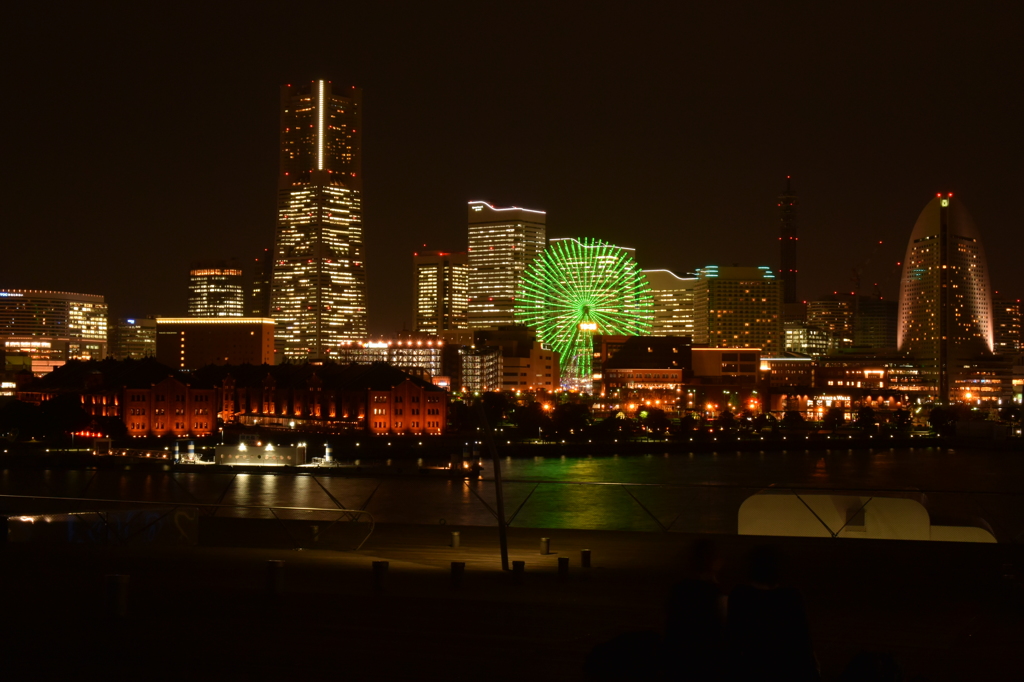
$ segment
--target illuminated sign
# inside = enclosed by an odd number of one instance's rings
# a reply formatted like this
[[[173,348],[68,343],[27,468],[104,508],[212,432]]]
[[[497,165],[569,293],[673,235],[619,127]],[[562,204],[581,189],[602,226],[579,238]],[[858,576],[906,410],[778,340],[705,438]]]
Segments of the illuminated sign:
[[[585,331],[597,331],[597,324],[593,322],[585,322],[579,324],[579,329]]]

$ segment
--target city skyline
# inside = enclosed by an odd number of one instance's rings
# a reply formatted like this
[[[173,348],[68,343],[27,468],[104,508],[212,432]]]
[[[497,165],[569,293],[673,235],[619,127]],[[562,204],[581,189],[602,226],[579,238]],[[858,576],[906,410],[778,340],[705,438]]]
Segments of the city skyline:
[[[435,16],[411,7],[390,17],[369,8],[352,14],[352,40],[329,52],[312,36],[288,29],[298,18],[256,15],[248,32],[204,31],[174,16],[150,45],[133,40],[130,19],[72,11],[55,20],[17,9],[14,49],[41,50],[70,68],[56,90],[43,63],[19,63],[18,79],[34,106],[18,112],[6,186],[12,195],[9,239],[0,259],[6,287],[94,292],[105,296],[114,315],[181,315],[188,262],[212,258],[250,260],[273,241],[278,85],[321,78],[366,88],[365,201],[369,333],[384,335],[409,323],[412,291],[389,272],[426,241],[428,250],[464,248],[464,203],[475,199],[547,210],[549,237],[598,237],[638,249],[642,268],[687,272],[708,263],[777,266],[777,198],[781,179],[791,174],[800,195],[800,299],[851,288],[850,271],[862,268],[866,291],[878,280],[886,296],[895,300],[906,224],[911,224],[923,199],[948,190],[968,201],[989,245],[993,288],[1018,298],[1023,291],[1012,264],[1022,238],[1015,202],[1022,139],[1015,129],[1022,107],[1005,86],[1021,79],[1020,43],[1011,40],[1012,19],[980,10],[921,13],[894,7],[871,13],[753,9],[724,36],[718,9],[623,21],[599,8],[583,15],[570,5],[529,13],[481,9],[471,16]],[[538,48],[533,55],[497,50],[470,60],[444,41],[478,24],[486,24],[499,44],[530,34]],[[171,35],[205,50],[202,64],[159,57]],[[56,163],[76,179],[54,195],[34,180]],[[61,123],[62,101],[70,97],[90,102],[76,111],[76,126]],[[207,104],[201,117],[194,114],[195,98],[172,96],[197,90]],[[145,244],[162,234],[176,234],[149,257]],[[787,71],[787,88],[766,88],[780,67]],[[935,50],[935,39],[956,32],[948,50]],[[505,106],[511,96],[529,98],[529,108]],[[596,37],[615,38],[611,51],[598,50]],[[682,42],[662,27],[687,25]],[[212,84],[230,73],[232,88]],[[39,234],[47,234],[49,248],[38,248]],[[209,27],[230,18],[213,13]]]

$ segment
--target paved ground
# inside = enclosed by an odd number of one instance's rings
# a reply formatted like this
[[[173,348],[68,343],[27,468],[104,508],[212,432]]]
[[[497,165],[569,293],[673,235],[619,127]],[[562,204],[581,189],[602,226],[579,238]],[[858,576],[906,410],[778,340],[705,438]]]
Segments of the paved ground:
[[[661,631],[665,599],[696,536],[677,534],[510,529],[510,559],[527,562],[522,585],[500,570],[495,529],[441,526],[380,526],[361,551],[127,547],[9,544],[0,551],[0,596],[4,615],[0,635],[6,679],[102,675],[108,679],[293,679],[330,676],[342,679],[582,679],[582,661],[594,645],[626,631]],[[804,592],[824,678],[834,680],[854,653],[863,649],[894,652],[909,677],[930,680],[1018,680],[1023,661],[1024,606],[1019,583],[1002,577],[1005,572],[1024,574],[1024,553],[1020,545],[962,545],[942,543],[721,536],[715,538],[726,560],[725,586],[739,582],[743,555],[757,544],[774,543],[786,559],[787,582]],[[114,573],[130,575],[126,618],[109,618],[103,576]],[[275,600],[267,594],[267,560],[285,560],[281,597]],[[382,590],[375,591],[371,567],[374,559],[390,562]],[[467,562],[462,587],[451,587],[451,561]],[[558,580],[557,557],[570,558],[570,578]],[[582,548],[592,549],[593,568],[579,568]],[[540,537],[551,537],[551,555],[539,555]],[[461,532],[461,548],[448,547],[453,529]]]

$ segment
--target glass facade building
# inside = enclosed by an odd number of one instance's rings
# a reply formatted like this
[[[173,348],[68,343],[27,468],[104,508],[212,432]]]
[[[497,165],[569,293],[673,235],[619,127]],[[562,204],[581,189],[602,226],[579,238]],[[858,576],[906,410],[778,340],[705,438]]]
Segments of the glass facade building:
[[[956,397],[954,388],[969,361],[992,352],[994,343],[992,301],[987,263],[979,232],[963,203],[949,194],[939,194],[926,205],[913,228],[903,264],[900,293],[897,334],[899,351],[919,361],[931,380],[937,400],[946,401]]]
[[[287,360],[323,359],[342,342],[367,337],[366,292],[362,214],[361,139],[361,90],[354,88],[336,88],[328,81],[318,80],[307,84],[282,86],[281,99],[280,170],[278,188],[278,218],[272,279],[271,316],[277,321],[276,344]]]
[[[734,347],[761,348],[766,356],[780,355],[784,348],[782,316],[782,284],[769,267],[728,267],[708,266],[697,271],[699,281],[695,288],[695,323],[693,339],[695,343],[707,344],[712,347]]]
[[[193,317],[242,317],[245,313],[245,289],[243,281],[243,272],[237,261],[215,261],[211,262],[195,262],[191,265],[189,283],[188,316]]]
[[[107,306],[103,296],[62,292],[27,290],[0,290],[0,341],[6,354],[24,354],[30,356],[32,371],[37,375],[47,373],[73,359],[102,360],[107,356]]]
[[[453,253],[433,251],[414,253],[413,264],[414,273],[415,331],[430,334],[437,334],[443,331],[468,328],[467,318],[469,270],[467,252]]]
[[[483,201],[473,201],[468,205],[468,241],[469,287],[468,320],[469,327],[475,329],[515,324],[514,307],[515,293],[524,269],[546,248],[546,214],[541,211],[518,208],[496,208]]]
[[[647,280],[653,300],[654,314],[650,336],[694,336],[694,291],[699,280],[695,277],[680,277],[668,270],[645,270],[641,272]]]

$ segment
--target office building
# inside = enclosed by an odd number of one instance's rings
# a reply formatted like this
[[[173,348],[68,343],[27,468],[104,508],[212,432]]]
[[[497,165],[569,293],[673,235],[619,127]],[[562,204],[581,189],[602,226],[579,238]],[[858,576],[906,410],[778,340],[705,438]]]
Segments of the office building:
[[[104,359],[107,355],[107,307],[103,296],[63,292],[12,289],[0,289],[0,339],[5,355],[21,354],[30,358],[32,373],[39,375],[49,372],[70,360]]]
[[[414,277],[414,331],[435,335],[445,331],[468,328],[467,310],[468,306],[469,267],[467,252],[453,253],[435,251],[414,253],[413,261]]]
[[[699,279],[693,276],[681,277],[668,270],[660,270],[645,270],[641,272],[647,280],[653,300],[653,318],[650,336],[694,336],[694,292]]]
[[[468,319],[469,327],[475,329],[514,324],[514,296],[524,269],[546,246],[546,216],[545,212],[519,208],[496,208],[483,201],[472,201],[468,207],[468,238],[469,290]]]
[[[781,354],[784,348],[782,317],[782,284],[769,267],[728,267],[708,266],[700,269],[694,295],[695,321],[693,339],[695,343],[716,347],[760,348],[765,355],[775,356]]]
[[[219,318],[157,318],[157,340],[156,357],[159,362],[177,369],[195,370],[208,365],[241,364],[268,365],[275,364],[274,329],[274,320],[264,318],[223,317]]]
[[[276,343],[286,360],[323,359],[343,341],[364,339],[367,335],[366,292],[362,214],[361,135],[361,90],[334,86],[328,81],[322,80],[281,87],[280,168],[278,183],[278,220],[275,244],[271,315],[277,322]]]
[[[994,352],[1005,355],[1010,355],[1022,351],[1022,318],[1021,303],[1019,299],[1013,299],[997,292],[993,297],[993,316]]]
[[[951,194],[939,194],[926,205],[913,228],[903,263],[899,304],[898,345],[900,352],[922,363],[933,387],[933,397],[940,402],[963,399],[956,387],[960,380],[966,377],[965,368],[973,361],[992,352],[994,343],[992,303],[987,262],[979,232],[963,203]]]
[[[791,178],[787,176],[785,190],[778,198],[780,229],[779,243],[780,247],[780,268],[778,272],[778,278],[782,281],[783,295],[783,304],[787,306],[798,303],[797,292],[797,245],[798,241],[797,230],[797,193],[792,189]]]
[[[110,325],[109,342],[110,356],[117,360],[133,359],[138,360],[148,357],[156,357],[157,321],[153,318],[121,318]]]
[[[195,261],[190,267],[188,309],[188,316],[193,317],[241,317],[245,315],[245,289],[243,279],[243,272],[237,261]]]
[[[784,321],[785,349],[786,351],[814,357],[819,357],[833,353],[837,348],[836,337],[831,333],[818,327],[800,321]]]
[[[835,337],[837,347],[844,348],[853,345],[854,317],[852,297],[841,296],[837,293],[818,300],[808,301],[806,320],[809,325],[825,330]]]

